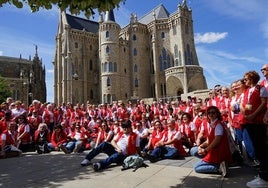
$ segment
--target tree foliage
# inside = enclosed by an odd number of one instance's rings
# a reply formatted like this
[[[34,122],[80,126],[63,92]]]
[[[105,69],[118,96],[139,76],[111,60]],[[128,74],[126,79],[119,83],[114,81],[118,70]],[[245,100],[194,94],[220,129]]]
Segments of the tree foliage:
[[[0,103],[4,102],[6,99],[6,98],[11,96],[11,91],[8,89],[6,80],[0,75]]]
[[[119,8],[119,4],[122,3],[120,2],[125,3],[126,0],[0,0],[0,7],[1,7],[5,4],[12,4],[18,8],[22,8],[24,6],[29,6],[33,13],[34,12],[38,12],[40,8],[47,9],[47,10],[51,9],[53,5],[57,6],[62,10],[69,10],[71,14],[75,14],[76,15],[82,13],[84,13],[87,18],[91,17],[90,16],[95,14],[94,9],[96,9],[100,12],[102,12],[115,8]]]

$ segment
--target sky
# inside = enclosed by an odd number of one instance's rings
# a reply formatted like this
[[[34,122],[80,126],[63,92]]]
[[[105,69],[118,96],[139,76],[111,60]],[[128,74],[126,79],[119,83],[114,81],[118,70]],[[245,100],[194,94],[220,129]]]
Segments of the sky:
[[[268,13],[267,9],[268,5],[268,0],[212,0],[187,0],[188,7],[192,9],[192,14],[196,48],[199,64],[203,68],[207,83],[209,88],[213,88],[217,84],[229,87],[232,82],[243,77],[244,73],[248,71],[255,70],[262,76],[260,69],[263,64],[268,62]],[[38,54],[42,61],[46,69],[47,101],[54,102],[54,68],[52,63],[55,55],[55,40],[59,18],[59,11],[55,6],[50,10],[41,10],[33,14],[27,6],[21,9],[19,9],[12,5],[7,4],[0,8],[0,56],[21,57],[27,59],[34,56],[35,52],[35,45],[38,45]],[[126,0],[125,4],[120,4],[120,8],[114,10],[116,22],[122,27],[126,26],[129,22],[131,13],[137,14],[138,19],[162,3],[170,13],[176,12],[178,3],[183,1],[181,0]],[[96,14],[91,20],[98,21],[98,17]]]

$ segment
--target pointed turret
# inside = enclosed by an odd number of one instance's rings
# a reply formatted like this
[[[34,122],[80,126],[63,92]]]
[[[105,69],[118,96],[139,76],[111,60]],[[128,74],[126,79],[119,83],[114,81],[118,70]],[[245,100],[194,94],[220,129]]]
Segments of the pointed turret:
[[[183,8],[187,8],[187,5],[186,0],[183,0],[182,2],[182,6]]]
[[[116,22],[115,21],[115,19],[113,9],[110,10],[105,12],[105,16],[104,20],[105,22],[110,21]]]

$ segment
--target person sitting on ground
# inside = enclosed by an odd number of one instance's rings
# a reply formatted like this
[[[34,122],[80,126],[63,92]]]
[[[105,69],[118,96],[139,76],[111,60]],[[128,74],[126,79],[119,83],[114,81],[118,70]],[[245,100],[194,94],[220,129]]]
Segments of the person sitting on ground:
[[[175,120],[173,119],[169,119],[167,124],[168,128],[163,135],[162,139],[154,145],[156,146],[152,152],[147,156],[151,163],[152,162],[156,162],[160,159],[176,159],[180,157],[184,157],[186,156],[186,152],[183,147],[181,137],[181,133],[175,129]]]
[[[187,148],[190,150],[196,143],[196,127],[194,123],[192,122],[192,118],[191,114],[190,114],[186,112],[185,111],[182,115],[181,120],[181,125],[179,125],[179,131],[181,132],[182,138],[182,144]]]
[[[122,124],[123,132],[120,132],[116,137],[115,136],[111,142],[112,143],[107,142],[103,142],[95,148],[89,152],[87,156],[85,158],[81,163],[82,166],[86,166],[89,165],[91,160],[100,153],[105,153],[109,156],[107,158],[96,163],[93,163],[93,167],[94,171],[98,171],[101,169],[107,168],[110,164],[115,163],[122,163],[125,158],[130,155],[139,154],[140,156],[140,139],[138,135],[132,132],[132,125],[130,120],[129,120]]]
[[[51,138],[51,142],[48,145],[49,150],[54,151],[58,151],[62,150],[65,154],[67,154],[69,153],[65,146],[66,146],[67,142],[67,136],[64,130],[63,130],[61,125],[56,125],[54,128]]]
[[[17,119],[18,129],[18,135],[17,137],[18,143],[17,147],[23,152],[27,152],[32,150],[32,141],[30,133],[30,127],[28,123],[27,118],[25,115],[19,115]]]
[[[156,143],[160,141],[162,139],[164,131],[162,124],[160,121],[161,120],[155,120],[153,124],[154,124],[154,128],[152,132],[149,137],[149,140],[147,144],[144,148],[142,154],[145,158],[147,154],[148,154],[156,147]]]
[[[147,144],[149,139],[149,133],[147,128],[139,121],[135,123],[135,129],[132,131],[135,132],[138,136],[139,134],[140,140],[140,146],[141,152]]]
[[[210,123],[208,139],[204,142],[198,147],[198,153],[200,156],[204,156],[201,160],[194,165],[194,168],[195,172],[200,173],[221,173],[223,177],[227,174],[226,168],[226,164],[232,162],[232,158],[229,146],[226,129],[225,127],[226,125],[222,123],[222,118],[221,113],[217,107],[215,106],[209,106],[207,109],[207,114],[209,125]]]
[[[87,138],[86,131],[84,127],[80,125],[79,124],[78,122],[74,122],[71,124],[75,127],[74,128],[69,134],[67,137],[68,141],[67,145],[65,146],[67,150],[71,153],[71,152],[76,153],[81,153],[85,147]]]
[[[108,125],[106,120],[104,120],[101,124],[99,128],[99,130],[95,146],[96,147],[103,142],[111,142],[112,139],[114,134],[113,132]]]
[[[36,150],[38,154],[47,153],[51,152],[50,151],[48,148],[48,143],[50,142],[51,136],[50,138],[50,133],[46,124],[47,123],[40,123],[37,130],[35,131],[34,136],[34,141]]]
[[[3,132],[1,136],[0,151],[0,158],[4,158],[15,157],[19,156],[21,154],[21,150],[20,150],[16,147],[17,143],[17,136],[18,132],[16,131],[17,127],[17,125],[15,121],[10,121],[12,122],[9,122],[7,129]]]

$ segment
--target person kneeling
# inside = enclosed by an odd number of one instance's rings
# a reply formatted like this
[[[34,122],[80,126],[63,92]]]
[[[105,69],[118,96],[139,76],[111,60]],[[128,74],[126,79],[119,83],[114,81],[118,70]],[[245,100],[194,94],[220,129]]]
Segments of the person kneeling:
[[[222,120],[221,114],[218,108],[214,106],[210,106],[207,110],[207,114],[209,125],[209,130],[208,139],[198,147],[198,155],[203,157],[200,161],[195,164],[194,167],[195,172],[200,173],[218,173],[222,174],[223,178],[225,176],[227,172],[226,165],[232,161],[232,158],[229,146],[225,124],[223,124],[221,120]]]

